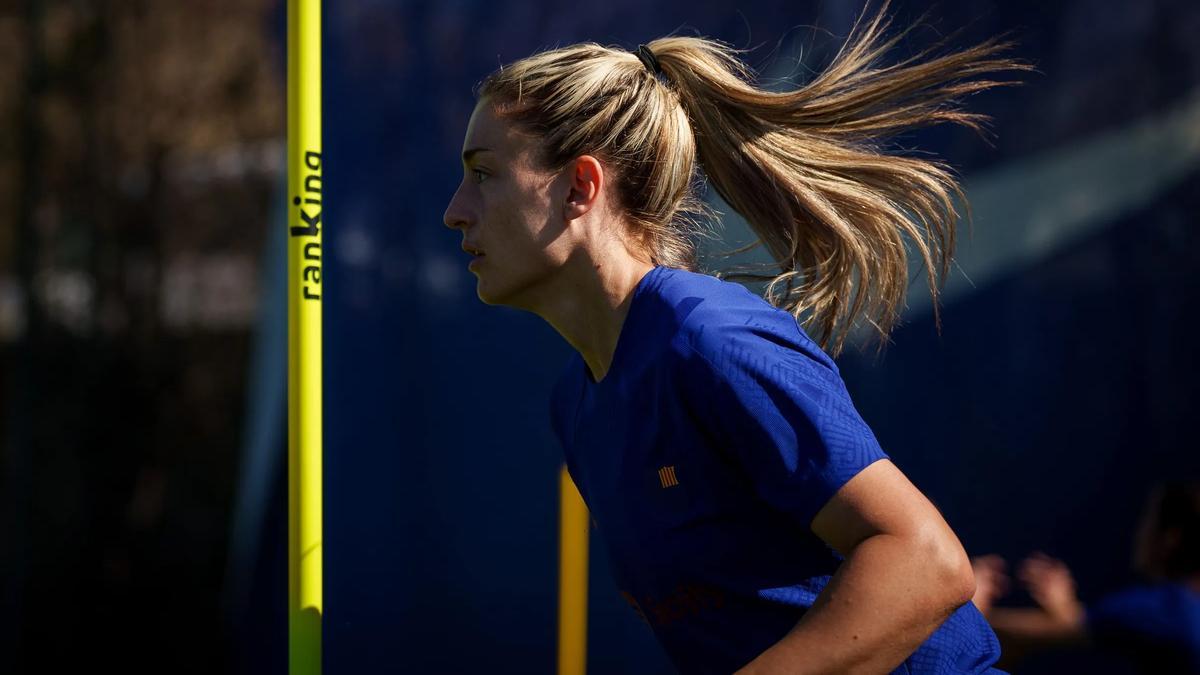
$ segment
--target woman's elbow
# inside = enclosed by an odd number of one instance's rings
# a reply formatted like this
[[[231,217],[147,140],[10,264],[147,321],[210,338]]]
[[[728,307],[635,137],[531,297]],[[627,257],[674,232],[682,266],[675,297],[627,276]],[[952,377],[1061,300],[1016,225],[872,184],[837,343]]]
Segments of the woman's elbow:
[[[934,570],[934,586],[941,601],[953,611],[971,601],[976,591],[976,583],[974,573],[968,557],[957,537],[946,527],[945,530],[926,537],[922,549],[931,570]]]
[[[976,582],[973,569],[967,556],[963,552],[962,556],[956,556],[954,560],[949,562],[946,585],[953,609],[956,609],[972,601],[976,591]]]

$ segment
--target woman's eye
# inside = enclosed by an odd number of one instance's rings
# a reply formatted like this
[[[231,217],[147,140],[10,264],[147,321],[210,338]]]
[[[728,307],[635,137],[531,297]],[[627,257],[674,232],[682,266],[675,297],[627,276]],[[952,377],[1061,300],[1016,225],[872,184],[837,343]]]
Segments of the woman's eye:
[[[483,179],[487,174],[482,171],[478,169],[472,169],[471,173],[479,177],[476,180],[477,183],[482,182]]]

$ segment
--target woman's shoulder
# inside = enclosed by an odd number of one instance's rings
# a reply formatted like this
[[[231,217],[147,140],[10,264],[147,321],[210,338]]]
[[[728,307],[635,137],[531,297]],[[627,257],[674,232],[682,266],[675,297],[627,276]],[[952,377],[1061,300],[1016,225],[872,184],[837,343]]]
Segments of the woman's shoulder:
[[[681,316],[669,349],[676,363],[686,367],[720,371],[795,368],[814,369],[818,374],[839,375],[835,363],[805,332],[791,313],[778,308],[740,284],[705,275],[686,273],[692,277],[707,277],[703,279],[688,278],[683,281],[692,288],[686,296],[687,312]]]
[[[684,275],[683,284],[691,287],[692,292],[683,294],[692,298],[687,314],[681,318],[676,337],[679,344],[710,356],[717,354],[733,345],[753,347],[769,351],[773,349],[798,351],[821,361],[832,361],[803,330],[794,315],[773,305],[741,284],[708,275],[677,270],[678,275]]]

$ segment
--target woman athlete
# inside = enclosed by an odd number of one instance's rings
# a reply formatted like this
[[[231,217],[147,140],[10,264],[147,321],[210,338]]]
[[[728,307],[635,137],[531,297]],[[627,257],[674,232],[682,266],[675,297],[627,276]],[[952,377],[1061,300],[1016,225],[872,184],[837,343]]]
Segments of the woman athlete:
[[[959,189],[947,167],[932,161],[883,154],[878,139],[920,125],[947,120],[976,128],[983,118],[955,108],[956,97],[1000,84],[971,77],[1025,66],[996,56],[1009,45],[992,40],[967,50],[930,58],[928,51],[889,67],[876,62],[901,36],[884,39],[885,11],[857,25],[827,70],[799,90],[777,93],[759,89],[735,49],[696,37],[664,37],[632,51],[586,43],[537,54],[505,66],[482,81],[463,145],[464,176],[443,217],[446,225],[461,232],[481,301],[528,310],[545,319],[577,352],[555,385],[550,411],[569,471],[602,534],[621,593],[648,624],[678,669],[685,673],[988,673],[1000,653],[996,638],[971,601],[975,586],[971,565],[958,539],[934,506],[886,456],[852,405],[834,362],[849,331],[863,322],[885,339],[902,306],[910,246],[927,268],[931,293],[949,263]],[[730,281],[697,272],[696,238],[707,213],[698,193],[700,175],[742,215],[779,264],[765,299]]]

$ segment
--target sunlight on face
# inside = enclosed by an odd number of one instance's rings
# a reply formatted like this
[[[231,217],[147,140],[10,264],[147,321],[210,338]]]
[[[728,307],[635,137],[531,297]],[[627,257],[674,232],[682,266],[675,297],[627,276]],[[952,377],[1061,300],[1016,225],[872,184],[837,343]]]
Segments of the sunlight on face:
[[[463,145],[463,179],[448,206],[443,218],[445,226],[462,231],[462,245],[482,251],[484,255],[473,260],[470,254],[464,253],[463,262],[477,278],[477,294],[488,305],[528,306],[531,294],[538,284],[560,267],[563,259],[554,246],[564,228],[561,209],[556,209],[553,196],[563,183],[553,174],[539,170],[534,164],[535,139],[520,133],[509,123],[496,116],[485,98],[478,103],[470,119]]]

